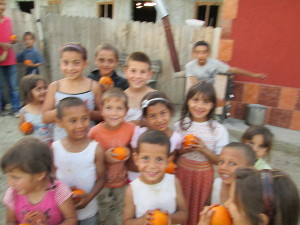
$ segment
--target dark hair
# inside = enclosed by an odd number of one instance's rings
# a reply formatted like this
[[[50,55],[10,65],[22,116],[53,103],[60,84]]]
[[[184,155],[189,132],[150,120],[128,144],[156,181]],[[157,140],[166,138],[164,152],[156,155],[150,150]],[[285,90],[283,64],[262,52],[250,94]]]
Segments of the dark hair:
[[[199,46],[203,46],[207,47],[208,51],[210,51],[210,46],[207,42],[203,41],[199,41],[197,42],[193,45],[193,49],[194,51],[196,47],[197,48]]]
[[[126,62],[126,66],[128,66],[128,64],[130,61],[134,61],[141,62],[145,63],[149,65],[149,71],[151,67],[151,63],[150,59],[145,53],[141,52],[134,52],[129,55],[128,56]]]
[[[26,31],[23,35],[23,39],[25,39],[26,36],[32,36],[30,37],[34,40],[36,40],[35,34],[32,32],[27,31],[27,33]]]
[[[57,118],[62,119],[63,117],[63,110],[66,108],[77,106],[85,106],[86,108],[86,104],[80,98],[74,97],[67,97],[61,100],[60,100],[57,106]]]
[[[156,130],[148,130],[146,131],[138,137],[137,149],[136,152],[139,153],[139,149],[142,143],[156,144],[159,145],[166,146],[167,150],[167,155],[169,154],[170,150],[170,142],[169,138],[164,132]]]
[[[256,161],[256,155],[254,151],[250,146],[243,143],[237,142],[232,142],[226,145],[225,145],[223,149],[226,148],[232,148],[241,153],[245,155],[247,159],[247,166],[254,166],[254,165]]]
[[[269,129],[263,126],[251,126],[245,131],[241,138],[241,140],[244,144],[245,141],[252,140],[252,138],[256,135],[262,135],[263,137],[263,143],[267,149],[267,152],[269,152],[272,146],[273,139],[273,135]]]
[[[47,86],[47,82],[46,79],[45,79],[39,75],[31,74],[32,75],[27,75],[22,78],[20,84],[20,92],[22,99],[25,103],[28,103],[32,101],[33,99],[33,97],[31,91],[33,89],[36,87],[38,82],[41,81],[43,81]]]
[[[300,204],[298,191],[295,185],[289,176],[278,170],[266,170],[258,171],[254,169],[246,168],[238,168],[235,172],[236,176],[235,187],[235,194],[237,202],[237,205],[241,207],[252,224],[256,225],[262,222],[259,214],[263,213],[267,215],[269,219],[269,225],[296,225],[299,218]],[[269,198],[266,198],[268,194]]]
[[[174,112],[174,107],[172,103],[164,93],[159,91],[152,91],[154,92],[150,92],[143,97],[142,100],[142,106],[141,104],[142,112],[143,116],[146,117],[148,107],[149,107],[158,103],[161,103],[165,105],[170,111],[173,116]],[[147,105],[146,103],[147,100]],[[143,106],[144,104],[144,108]]]
[[[26,173],[32,174],[36,174],[42,172],[46,172],[50,175],[52,168],[53,163],[50,149],[48,145],[40,140],[36,138],[31,137],[27,137],[22,139],[8,149],[6,153],[3,156],[1,160],[1,168],[4,173],[8,172],[14,169],[19,169]]]
[[[215,107],[216,107],[217,101],[216,94],[214,88],[212,84],[205,81],[200,81],[200,82],[194,85],[190,88],[183,104],[180,119],[180,125],[181,129],[186,130],[191,126],[192,122],[192,116],[188,108],[188,101],[194,96],[199,93],[203,95],[203,98],[208,99],[206,100],[213,103],[213,107],[207,116],[207,120],[209,120],[213,119]]]
[[[87,52],[85,48],[79,43],[75,43],[72,42],[68,43],[67,43],[62,46],[60,50],[60,52],[61,56],[63,52],[66,52],[71,51],[76,52],[82,55],[82,57],[86,62],[87,58]]]
[[[125,107],[128,108],[128,98],[126,94],[119,88],[113,87],[115,88],[112,88],[104,92],[104,94],[102,96],[101,101],[101,105],[104,105],[105,101],[110,99],[115,98],[124,102]]]
[[[96,47],[94,56],[97,57],[97,55],[98,55],[100,51],[104,50],[108,50],[114,52],[115,56],[117,60],[119,59],[119,55],[118,50],[112,45],[107,43],[103,43],[105,44],[102,44]]]

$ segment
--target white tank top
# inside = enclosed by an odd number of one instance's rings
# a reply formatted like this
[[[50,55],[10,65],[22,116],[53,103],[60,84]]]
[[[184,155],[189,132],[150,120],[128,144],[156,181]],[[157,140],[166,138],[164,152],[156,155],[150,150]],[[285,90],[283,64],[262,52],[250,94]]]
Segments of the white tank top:
[[[163,179],[160,183],[151,185],[143,183],[139,178],[135,179],[134,181],[130,183],[131,189],[132,187],[133,200],[135,207],[135,217],[138,218],[144,215],[147,210],[153,210],[158,208],[164,211],[165,210],[171,214],[175,212],[177,207],[176,204],[176,193],[175,176],[171,174],[165,174]]]
[[[96,178],[95,153],[98,143],[95,141],[90,142],[88,146],[82,151],[77,153],[70,152],[66,150],[60,141],[56,141],[52,144],[54,159],[54,164],[56,168],[56,177],[62,181],[70,187],[75,186],[83,190],[87,193],[91,192],[95,184]],[[96,198],[94,198],[86,207],[77,211],[77,215],[79,220],[87,219],[93,216],[97,213],[98,209]]]

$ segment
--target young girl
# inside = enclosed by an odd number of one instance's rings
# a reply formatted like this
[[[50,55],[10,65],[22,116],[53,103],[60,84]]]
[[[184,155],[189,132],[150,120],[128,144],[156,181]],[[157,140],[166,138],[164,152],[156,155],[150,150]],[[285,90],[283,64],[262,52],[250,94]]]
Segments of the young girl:
[[[223,149],[219,157],[219,160],[217,164],[217,169],[219,177],[214,180],[212,193],[211,204],[223,204],[229,197],[229,191],[235,177],[235,169],[242,167],[249,167],[254,166],[256,159],[255,153],[251,147],[245,144],[237,142],[233,142],[226,145]]]
[[[233,220],[233,225],[298,225],[300,207],[300,203],[298,191],[295,185],[289,176],[278,170],[263,170],[259,171],[248,168],[238,168],[236,171],[236,180],[231,187],[229,200],[225,202],[225,206],[228,210]],[[214,212],[211,210],[211,206],[206,206],[200,214],[200,220],[198,225],[210,225],[210,218]]]
[[[113,46],[109,44],[102,44],[97,47],[95,51],[94,62],[98,69],[91,72],[92,73],[87,76],[95,81],[99,81],[100,78],[104,76],[109,76],[113,81],[113,86],[121,89],[124,90],[128,88],[128,85],[127,80],[122,77],[118,76],[119,75],[115,71],[119,63],[119,57],[118,50]],[[107,87],[107,85],[102,85],[104,89],[108,89],[112,87]]]
[[[33,130],[29,131],[20,131],[27,135],[32,134],[32,135],[49,144],[53,143],[52,142],[53,136],[53,124],[45,124],[42,120],[42,109],[43,103],[45,99],[47,88],[47,83],[43,77],[36,75],[29,75],[22,78],[20,85],[20,90],[23,101],[26,105],[20,109],[20,115],[19,122],[20,126],[23,122],[29,122],[34,126]]]
[[[264,159],[265,156],[269,156],[272,145],[273,137],[273,135],[269,129],[265,127],[261,126],[251,126],[246,130],[241,139],[241,143],[242,142],[251,146],[255,152],[257,160],[255,164],[255,168],[259,170],[266,169],[272,169]]]
[[[182,140],[182,136],[177,132],[172,130],[169,125],[174,112],[173,104],[171,102],[164,93],[158,91],[154,91],[147,94],[142,100],[141,108],[142,110],[142,116],[145,121],[146,125],[145,127],[139,126],[136,127],[131,141],[131,146],[134,151],[137,147],[137,141],[140,135],[147,130],[159,130],[165,133],[169,137],[171,144],[170,153],[174,155],[181,147]],[[129,178],[132,181],[139,176],[139,173],[135,172],[134,166],[130,168],[134,170],[128,172]]]
[[[83,100],[87,104],[89,111],[92,120],[97,121],[101,120],[100,112],[97,110],[100,105],[101,97],[102,90],[98,83],[84,76],[83,73],[87,65],[87,53],[85,48],[79,44],[75,43],[68,43],[63,45],[60,51],[60,68],[65,77],[60,80],[52,82],[49,86],[46,97],[43,107],[43,121],[46,123],[54,123],[57,115],[56,107],[60,100],[67,97],[77,97]],[[60,140],[66,136],[66,132],[61,128],[55,125],[54,130],[54,140]],[[91,121],[91,126],[95,125]]]
[[[141,52],[134,52],[128,56],[127,60],[127,64],[124,70],[125,75],[130,86],[124,91],[128,97],[129,101],[128,103],[129,107],[125,120],[129,121],[133,121],[138,124],[141,119],[142,115],[142,111],[140,107],[141,105],[141,101],[144,96],[150,92],[156,91],[147,85],[147,81],[151,78],[152,74],[151,67],[151,62],[148,56]]]
[[[198,139],[195,144],[191,144],[183,148],[179,152],[180,155],[177,160],[177,167],[176,174],[183,186],[183,191],[188,207],[189,215],[187,224],[192,225],[198,224],[199,214],[205,204],[209,201],[209,197],[212,189],[213,180],[214,176],[213,165],[217,163],[219,153],[220,155],[222,149],[229,141],[229,137],[228,132],[225,127],[213,119],[214,111],[216,104],[216,95],[213,87],[210,83],[204,82],[200,82],[190,88],[183,106],[180,121],[175,124],[175,130],[184,136],[191,134],[195,135]]]
[[[7,208],[7,224],[17,224],[26,223],[30,224],[53,225],[63,224],[66,225],[75,225],[77,222],[75,209],[71,197],[71,192],[67,186],[61,182],[56,180],[52,180],[50,176],[52,169],[52,158],[50,149],[46,144],[35,138],[28,137],[21,140],[11,147],[4,155],[1,160],[1,167],[6,176],[9,187],[4,196],[3,201]]]

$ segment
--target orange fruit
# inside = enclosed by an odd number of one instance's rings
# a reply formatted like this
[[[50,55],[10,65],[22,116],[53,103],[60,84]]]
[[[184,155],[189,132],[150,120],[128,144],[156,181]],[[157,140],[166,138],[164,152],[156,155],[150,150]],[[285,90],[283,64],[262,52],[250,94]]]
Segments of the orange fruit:
[[[150,221],[152,225],[167,225],[168,223],[168,215],[166,213],[162,212],[159,210],[155,210],[152,216],[151,214],[151,217],[155,218],[148,221]]]
[[[121,160],[125,159],[127,154],[128,154],[128,152],[127,148],[123,147],[117,147],[111,151],[115,154],[117,154],[116,156],[112,156],[115,158],[119,160]]]
[[[80,188],[72,190],[72,194],[74,195],[78,195],[85,194],[85,191],[82,189],[78,189]],[[78,198],[73,198],[73,201],[76,203],[80,201],[80,199]]]
[[[11,35],[10,37],[10,41],[13,41],[17,40],[17,35]]]
[[[112,81],[111,77],[108,76],[104,76],[100,78],[99,82],[103,85],[109,85],[113,84],[113,79]]]
[[[172,161],[170,162],[169,162],[168,166],[165,170],[166,173],[170,173],[170,174],[174,173],[174,172],[176,168],[176,164]]]
[[[20,126],[20,130],[24,132],[28,132],[32,131],[34,127],[33,126],[30,122],[23,122]]]
[[[185,147],[190,145],[192,144],[196,144],[196,141],[200,139],[198,138],[194,135],[193,134],[189,134],[185,136],[183,140],[183,146],[185,146]]]
[[[232,220],[230,215],[227,209],[223,206],[221,206],[220,205],[212,208],[212,210],[216,210],[215,211],[212,215],[211,220],[211,225],[230,225],[232,224]]]
[[[24,63],[25,65],[29,65],[33,63],[32,62],[31,60],[25,60]]]

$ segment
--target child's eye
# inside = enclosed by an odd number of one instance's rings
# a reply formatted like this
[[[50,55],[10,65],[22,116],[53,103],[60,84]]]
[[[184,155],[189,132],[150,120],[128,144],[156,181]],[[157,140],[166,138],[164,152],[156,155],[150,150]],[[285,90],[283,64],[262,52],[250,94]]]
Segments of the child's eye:
[[[148,157],[147,156],[143,156],[142,159],[142,160],[146,161],[144,160],[148,160]]]
[[[230,162],[229,165],[232,166],[236,166],[238,164],[234,162]]]
[[[158,158],[157,157],[156,161],[160,162],[164,160],[162,158]]]
[[[217,165],[221,165],[225,162],[223,160],[219,160],[217,163]]]

